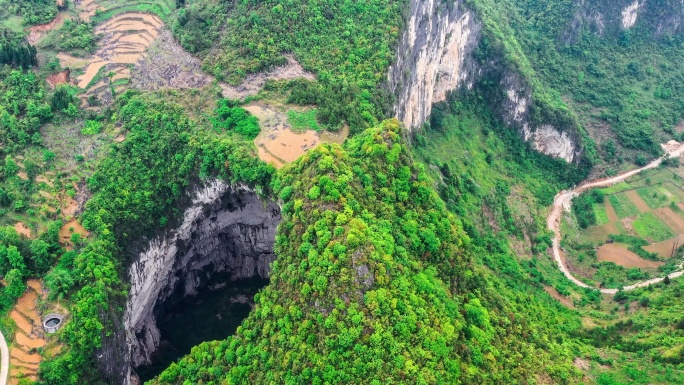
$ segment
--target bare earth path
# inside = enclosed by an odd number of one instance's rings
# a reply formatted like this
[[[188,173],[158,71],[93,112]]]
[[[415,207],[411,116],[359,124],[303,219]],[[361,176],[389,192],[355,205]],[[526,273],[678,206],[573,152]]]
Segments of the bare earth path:
[[[555,198],[552,210],[548,217],[547,224],[548,228],[553,231],[555,235],[553,241],[553,255],[560,269],[568,279],[580,287],[589,288],[593,288],[573,276],[568,269],[566,265],[561,251],[560,242],[561,238],[560,229],[561,219],[563,211],[570,211],[572,199],[584,191],[591,188],[609,186],[620,182],[643,171],[655,168],[661,164],[663,158],[659,158],[641,168],[629,171],[610,178],[596,180],[589,182],[584,182],[574,189],[561,191]],[[672,157],[680,157],[684,152],[684,144],[675,144],[671,142],[663,146],[667,154]],[[665,277],[661,277],[623,287],[621,289],[627,291],[657,283],[663,281]],[[684,265],[680,265],[680,270],[668,275],[670,279],[684,275]],[[608,294],[616,294],[619,289],[598,289],[601,293]]]

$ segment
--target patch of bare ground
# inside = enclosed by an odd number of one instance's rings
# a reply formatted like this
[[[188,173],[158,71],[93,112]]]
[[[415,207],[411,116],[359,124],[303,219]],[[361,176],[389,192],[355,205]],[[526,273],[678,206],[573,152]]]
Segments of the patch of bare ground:
[[[27,173],[23,171],[19,171],[17,174],[17,175],[20,179],[27,180],[29,179]]]
[[[166,28],[162,28],[157,39],[151,45],[146,56],[140,61],[134,70],[130,79],[131,88],[143,90],[176,89],[185,88],[202,88],[212,83],[213,78],[202,72],[200,60],[185,51],[173,37],[171,32]]]
[[[684,233],[684,220],[681,216],[676,213],[669,207],[664,207],[653,211],[658,217],[677,233]]]
[[[72,234],[76,233],[81,235],[81,238],[86,238],[90,233],[76,220],[71,220],[62,226],[59,232],[59,237],[60,243],[68,247],[72,247],[73,245],[71,239]]]
[[[36,180],[37,183],[44,183],[49,186],[51,187],[55,187],[54,186],[53,182],[49,179],[47,174],[40,174],[42,175],[38,175],[35,180]]]
[[[59,12],[56,16],[51,22],[44,24],[31,27],[27,30],[28,34],[26,38],[29,44],[34,45],[47,34],[50,30],[58,28],[63,25],[64,21],[70,19],[71,16],[66,12]]]
[[[31,238],[31,230],[22,222],[19,222],[15,223],[14,228],[19,234],[27,238]]]
[[[60,52],[56,56],[59,61],[62,68],[67,68],[74,69],[81,68],[85,67],[88,63],[87,59],[77,57],[66,54],[67,53]]]
[[[10,314],[10,316],[17,326],[15,333],[14,340],[10,348],[10,375],[12,383],[17,383],[20,378],[24,377],[34,381],[37,380],[37,373],[39,365],[41,361],[41,356],[37,352],[37,348],[42,348],[46,346],[46,341],[44,337],[41,318],[37,310],[37,299],[44,294],[41,283],[36,280],[29,280],[27,283],[28,288],[19,299]]]
[[[629,198],[629,200],[632,201],[640,212],[646,212],[650,211],[650,207],[643,200],[638,194],[636,190],[630,190],[624,193]]]
[[[60,202],[61,209],[63,216],[67,219],[72,218],[76,213],[79,207],[78,202],[65,193],[63,193]]]
[[[589,267],[585,267],[573,264],[572,260],[567,258],[564,251],[561,251],[561,256],[565,262],[568,269],[570,271],[576,276],[588,278],[592,277],[595,273],[596,269]]]
[[[544,289],[549,295],[558,301],[566,307],[574,309],[575,307],[573,303],[569,298],[565,297],[558,292],[555,288],[549,286],[545,286]]]
[[[121,85],[112,83],[131,78],[131,73],[128,65],[134,65],[144,58],[148,49],[157,37],[163,24],[158,17],[150,14],[137,12],[129,12],[117,16],[96,27],[95,32],[102,36],[97,52],[89,59],[82,75],[78,77],[77,84],[80,88],[88,90],[82,96],[82,107],[87,107],[93,98],[99,101],[94,107],[101,104],[110,105],[113,100],[112,88],[115,88],[115,92],[122,92],[126,89]],[[94,85],[89,87],[99,73],[104,73],[102,80]]]
[[[597,251],[598,262],[613,262],[626,268],[656,268],[662,265],[662,262],[650,261],[642,258],[621,245],[614,243],[613,243],[600,246]]]
[[[237,86],[221,85],[224,97],[232,99],[243,99],[248,96],[256,94],[269,79],[274,80],[290,80],[300,78],[311,80],[315,80],[315,74],[305,71],[303,67],[295,60],[294,56],[288,54],[283,56],[287,59],[287,64],[264,73],[249,74],[241,84]]]
[[[79,17],[84,21],[89,22],[91,17],[93,17],[98,9],[103,9],[93,0],[74,0],[74,3],[79,14]]]
[[[345,125],[338,132],[326,131],[321,131],[318,133],[320,138],[322,142],[327,143],[335,143],[341,145],[343,144],[349,135],[349,126]]]
[[[54,89],[57,85],[61,84],[65,84],[70,82],[70,71],[71,70],[67,69],[66,70],[53,74],[52,74],[47,77],[47,82],[50,87],[50,88]]]
[[[573,362],[574,366],[578,369],[582,370],[583,371],[588,371],[590,368],[590,362],[587,360],[583,359],[579,357],[576,357]]]
[[[655,253],[664,258],[671,258],[676,248],[682,245],[682,239],[678,237],[684,234],[680,234],[679,236],[674,238],[659,242],[643,247],[646,251],[650,252]]]
[[[615,209],[613,207],[610,203],[608,197],[605,197],[604,202],[606,209],[609,222],[615,222],[619,220],[619,218],[616,213]]]
[[[259,158],[268,163],[272,164],[278,168],[299,158],[307,151],[318,146],[323,142],[318,132],[311,130],[300,132],[293,132],[287,120],[286,107],[278,105],[271,105],[263,103],[256,103],[243,107],[259,119],[261,131],[255,140]],[[342,133],[328,137],[334,142],[343,142]]]
[[[628,233],[633,234],[635,233],[633,228],[632,224],[636,218],[637,217],[626,217],[628,218],[624,218],[620,221],[624,228]]]

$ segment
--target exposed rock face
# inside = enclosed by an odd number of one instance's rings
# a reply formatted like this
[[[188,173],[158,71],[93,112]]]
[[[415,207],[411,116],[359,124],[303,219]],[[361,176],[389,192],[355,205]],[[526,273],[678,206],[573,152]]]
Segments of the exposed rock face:
[[[549,124],[534,126],[530,123],[529,114],[529,109],[531,102],[531,90],[517,75],[510,73],[502,78],[501,85],[506,91],[506,97],[502,103],[502,109],[501,113],[505,122],[508,126],[519,128],[525,141],[529,141],[534,149],[552,157],[561,158],[571,163],[578,157],[581,150],[576,136],[560,130]]]
[[[508,126],[519,131],[526,140],[530,140],[533,148],[553,157],[560,157],[571,163],[580,152],[579,141],[549,125],[533,125],[529,123],[529,108],[532,92],[522,78],[510,70],[505,69],[499,58],[492,58],[485,64],[479,65],[472,56],[480,41],[482,25],[475,14],[466,8],[461,0],[449,1],[430,0],[424,1],[412,0],[409,7],[409,18],[397,49],[397,62],[390,67],[388,75],[388,88],[397,98],[395,109],[396,116],[410,130],[418,128],[428,121],[433,104],[446,100],[448,93],[463,87],[470,90],[482,77],[499,78],[502,89],[507,91],[507,98],[494,98],[490,101]]]
[[[482,26],[473,13],[464,8],[460,0],[449,2],[438,0],[430,0],[424,1],[412,0],[410,4],[410,17],[397,49],[397,62],[390,67],[388,78],[389,90],[398,97],[395,112],[397,116],[409,129],[418,127],[428,120],[433,103],[445,100],[448,92],[452,91],[463,85],[471,87],[476,68],[471,60],[472,52],[478,45]]]
[[[575,42],[584,30],[594,33],[600,36],[609,35],[615,36],[625,30],[633,29],[641,24],[640,33],[647,33],[655,37],[684,33],[682,27],[684,20],[684,1],[678,1],[660,2],[645,0],[578,0],[575,5],[574,17],[567,27],[562,39],[566,42]]]
[[[151,241],[147,249],[136,258],[128,270],[131,287],[124,315],[123,326],[125,333],[120,333],[119,339],[125,338],[124,359],[117,373],[109,373],[109,379],[119,377],[118,383],[131,384],[138,380],[132,368],[149,363],[160,342],[160,333],[156,323],[157,311],[168,298],[181,291],[187,296],[196,295],[198,288],[205,286],[214,273],[228,273],[233,281],[257,276],[268,279],[270,263],[274,260],[273,247],[277,225],[281,220],[279,207],[273,202],[262,203],[253,191],[243,186],[229,186],[217,179],[194,191],[191,206],[185,210],[182,225]]]
[[[622,29],[628,29],[632,27],[636,24],[638,14],[640,9],[643,4],[639,0],[635,0],[633,3],[623,9],[621,13],[622,19]]]

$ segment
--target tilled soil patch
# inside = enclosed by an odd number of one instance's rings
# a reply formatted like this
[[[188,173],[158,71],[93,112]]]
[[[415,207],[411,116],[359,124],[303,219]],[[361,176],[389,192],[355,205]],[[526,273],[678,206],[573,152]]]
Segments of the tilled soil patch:
[[[599,247],[597,253],[598,261],[603,262],[613,262],[626,268],[656,268],[662,265],[664,263],[660,262],[646,260],[622,246],[618,244],[613,243],[611,244],[606,244]]]

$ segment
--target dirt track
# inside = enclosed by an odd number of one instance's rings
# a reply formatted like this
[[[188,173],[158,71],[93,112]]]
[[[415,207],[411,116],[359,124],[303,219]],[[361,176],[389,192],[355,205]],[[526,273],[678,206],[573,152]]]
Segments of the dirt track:
[[[553,255],[560,269],[568,279],[580,287],[589,288],[590,286],[579,280],[570,273],[566,265],[561,251],[560,242],[561,238],[560,229],[561,220],[563,211],[569,211],[571,207],[572,199],[588,189],[598,187],[606,187],[620,182],[643,171],[655,168],[661,164],[663,158],[659,158],[645,166],[634,170],[628,171],[614,177],[581,183],[578,187],[570,191],[566,190],[557,194],[554,200],[553,208],[547,219],[547,226],[555,235],[553,241]],[[684,152],[684,144],[677,143],[672,141],[662,146],[668,155],[672,157],[680,157]],[[627,291],[657,283],[663,281],[665,277],[661,277],[631,285],[622,287],[621,289]],[[684,275],[684,264],[682,264],[679,271],[669,274],[670,279]],[[616,294],[618,289],[603,289],[597,289],[606,294]]]

